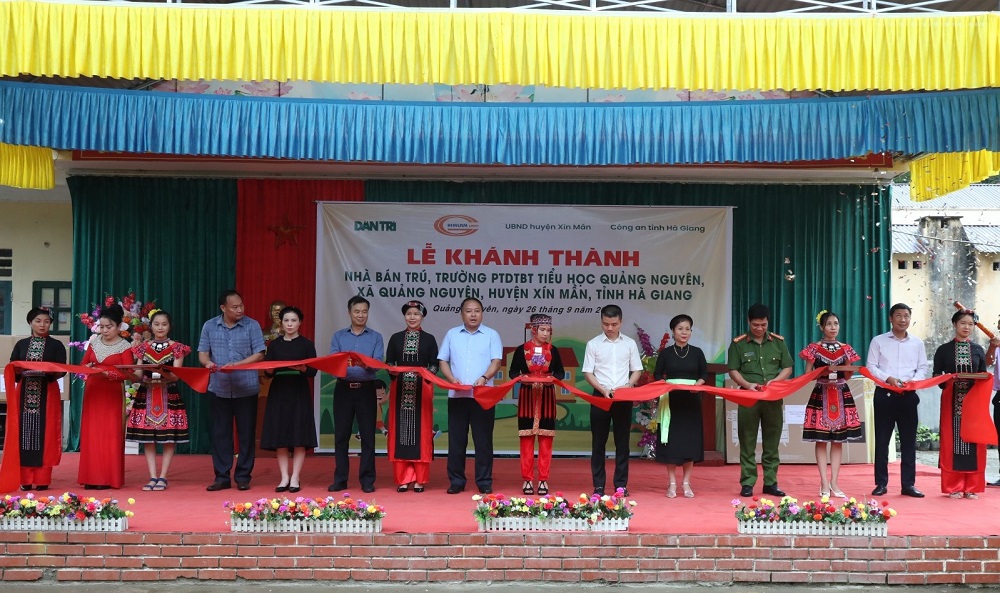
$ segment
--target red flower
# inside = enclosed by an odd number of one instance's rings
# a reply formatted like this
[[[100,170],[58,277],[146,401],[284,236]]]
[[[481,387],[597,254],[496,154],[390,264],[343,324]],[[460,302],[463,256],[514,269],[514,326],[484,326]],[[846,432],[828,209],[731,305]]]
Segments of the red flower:
[[[109,295],[104,298],[105,307],[109,307],[115,303],[115,300],[113,296]]]
[[[813,515],[813,519],[817,521],[820,521],[822,518],[821,514],[817,513]]]

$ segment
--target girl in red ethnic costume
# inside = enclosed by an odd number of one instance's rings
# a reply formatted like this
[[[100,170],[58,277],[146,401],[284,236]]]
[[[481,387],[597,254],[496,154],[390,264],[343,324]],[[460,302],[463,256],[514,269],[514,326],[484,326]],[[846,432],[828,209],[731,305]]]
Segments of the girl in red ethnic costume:
[[[556,416],[555,384],[549,383],[538,383],[522,382],[519,387],[518,404],[518,432],[520,439],[520,452],[524,494],[529,495],[537,492],[533,485],[535,448],[534,441],[538,437],[538,480],[537,493],[541,495],[547,494]],[[535,314],[530,317],[532,339],[514,351],[508,375],[513,379],[521,375],[538,376],[550,376],[563,379],[564,369],[557,348],[552,345],[552,319],[549,315]]]
[[[414,493],[423,492],[430,476],[430,463],[433,457],[433,384],[423,380],[418,373],[408,372],[404,373],[394,373],[390,389],[388,424],[388,458],[392,461],[398,493],[407,491],[412,483]],[[386,347],[385,363],[397,366],[423,367],[435,374],[438,369],[438,345],[434,336],[422,330],[421,325],[427,311],[421,301],[408,301],[402,307],[406,329],[391,336]]]
[[[191,351],[190,347],[169,338],[172,322],[170,315],[164,311],[155,309],[149,312],[149,324],[152,335],[151,340],[134,344],[132,352],[139,364],[158,366],[152,369],[136,369],[135,376],[141,383],[126,425],[126,440],[143,443],[150,479],[142,489],[146,491],[161,491],[167,488],[167,475],[177,443],[189,442],[188,418],[182,397],[177,387],[177,377],[169,368],[183,366],[183,359]],[[158,473],[156,466],[156,444],[161,444],[163,448],[162,469]]]
[[[844,442],[860,441],[863,437],[860,419],[847,381],[853,372],[835,371],[818,378],[807,404],[803,426],[802,441],[815,443],[815,454],[821,481],[820,496],[847,497],[838,486],[838,476],[843,453],[842,446]],[[824,310],[816,318],[824,336],[819,341],[810,344],[800,352],[800,357],[806,361],[806,371],[810,372],[817,368],[832,366],[846,366],[859,360],[859,356],[850,345],[837,341],[840,327],[839,318],[835,313]],[[830,475],[827,475],[827,443],[829,443],[829,455]]]
[[[125,375],[115,365],[130,365],[134,363],[130,342],[120,335],[123,312],[121,305],[113,304],[100,312],[98,320],[98,334],[91,337],[82,364],[104,371],[87,376],[81,419],[80,448],[80,459],[78,482],[88,489],[120,488],[124,482],[124,385]]]
[[[22,370],[13,373],[15,383],[7,386],[7,424],[0,475],[4,475],[4,482],[11,482],[18,471],[21,490],[46,490],[51,482],[52,468],[60,462],[62,447],[62,405],[57,381],[64,374]],[[31,337],[18,341],[11,353],[11,361],[66,363],[67,355],[65,345],[48,335],[52,320],[51,313],[47,308],[35,307],[26,316],[31,329]]]
[[[965,411],[964,400],[975,384],[974,379],[956,378],[941,385],[940,442],[939,466],[941,473],[941,490],[952,498],[963,498],[975,499],[985,490],[986,450],[985,444],[964,441],[960,431],[962,416]],[[977,319],[973,311],[966,309],[955,313],[952,318],[955,334],[954,339],[940,346],[935,353],[933,363],[933,376],[948,373],[985,373],[987,369],[985,352],[981,346],[972,342],[971,338]]]

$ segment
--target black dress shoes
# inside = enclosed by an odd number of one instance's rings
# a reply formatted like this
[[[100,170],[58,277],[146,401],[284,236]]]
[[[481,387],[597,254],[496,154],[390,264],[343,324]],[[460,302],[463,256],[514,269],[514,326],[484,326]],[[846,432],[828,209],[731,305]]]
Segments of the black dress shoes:
[[[250,483],[248,482],[237,482],[237,489],[240,491],[246,491],[250,489]]]
[[[489,494],[493,492],[492,488],[488,486],[484,487],[480,487],[478,491],[482,494]]]
[[[740,496],[745,497],[753,497],[753,487],[748,485],[741,486]]]
[[[327,488],[328,492],[337,492],[345,490],[347,487],[347,483],[334,483]]]
[[[771,485],[764,485],[763,489],[763,493],[766,494],[778,497],[783,497],[787,494],[780,489],[776,483]]]
[[[870,493],[875,496],[881,496],[886,494],[887,493],[887,489],[885,486],[879,485],[872,489],[874,490]]]
[[[227,482],[222,482],[218,481],[213,483],[206,487],[206,490],[211,492],[218,491],[231,488],[231,483]]]
[[[600,487],[595,487],[593,490],[593,494],[594,494],[602,496],[605,494],[605,488],[602,486],[598,486]]]
[[[275,493],[280,493],[285,492],[289,490],[289,488],[286,484],[285,486],[279,486],[275,488]]]
[[[288,490],[288,492],[293,493],[297,493],[301,491],[301,486],[293,486],[289,485]]]
[[[1000,479],[997,480],[993,482],[988,482],[988,485],[991,486],[1000,486]]]
[[[464,490],[464,486],[451,485],[447,490],[448,495],[449,494],[458,494],[463,492]]]
[[[902,489],[900,494],[907,496],[917,498],[921,498],[925,497],[924,493],[923,493],[913,486],[909,486]]]
[[[367,485],[362,487],[362,491],[365,493],[371,493],[375,492],[375,487],[372,485]]]

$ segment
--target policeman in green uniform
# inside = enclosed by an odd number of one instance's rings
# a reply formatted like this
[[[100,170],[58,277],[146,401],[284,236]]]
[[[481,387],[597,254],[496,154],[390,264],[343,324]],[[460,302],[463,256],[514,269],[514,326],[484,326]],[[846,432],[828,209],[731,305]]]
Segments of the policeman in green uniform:
[[[793,362],[782,337],[767,331],[770,314],[769,308],[762,304],[754,304],[749,308],[747,317],[751,332],[734,339],[728,351],[728,365],[730,378],[745,390],[759,391],[770,381],[787,379],[792,373]],[[753,495],[753,488],[757,480],[757,468],[755,452],[759,425],[762,438],[761,464],[763,468],[764,480],[763,493],[780,497],[786,495],[777,486],[777,472],[780,462],[778,450],[783,423],[783,410],[782,401],[759,401],[751,407],[739,406],[737,416],[741,472],[741,496],[748,497]]]

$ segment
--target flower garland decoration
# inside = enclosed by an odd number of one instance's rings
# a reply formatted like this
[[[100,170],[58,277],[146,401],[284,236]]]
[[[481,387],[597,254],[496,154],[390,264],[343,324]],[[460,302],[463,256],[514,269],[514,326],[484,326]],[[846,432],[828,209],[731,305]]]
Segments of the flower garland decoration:
[[[815,318],[817,326],[818,325],[820,325],[820,321],[823,315],[829,311],[825,309],[824,309],[820,311],[819,311],[816,316]]]
[[[98,319],[101,309],[118,303],[124,311],[122,323],[119,328],[120,336],[127,339],[134,337],[143,337],[144,333],[149,331],[149,321],[151,311],[156,310],[156,299],[145,302],[138,300],[134,291],[130,290],[127,294],[120,298],[107,293],[101,305],[93,304],[90,312],[78,313],[77,317],[86,328],[93,334],[98,333]],[[81,342],[72,342],[69,344],[83,351],[86,347],[86,341]]]
[[[751,502],[744,504],[738,498],[732,501],[736,517],[739,522],[771,522],[790,523],[794,522],[840,524],[867,523],[885,523],[897,514],[895,510],[889,507],[887,501],[870,500],[866,502],[851,498],[838,507],[831,503],[828,496],[824,496],[820,501],[809,501],[800,505],[796,499],[786,496],[777,503],[769,499],[754,497]]]
[[[253,502],[235,503],[231,501],[224,502],[223,507],[229,511],[232,518],[260,521],[281,521],[288,520],[321,521],[354,520],[374,521],[382,519],[386,514],[384,507],[374,503],[352,498],[349,493],[344,493],[342,498],[329,497],[315,499],[300,497],[294,499],[284,498],[262,498]]]
[[[655,445],[657,441],[658,425],[658,399],[653,399],[641,403],[636,412],[636,421],[642,430],[642,434],[637,444],[643,448],[643,456],[652,459],[655,455]],[[636,385],[641,386],[649,383],[653,380],[653,376],[659,351],[665,348],[670,339],[669,331],[665,331],[662,337],[658,348],[654,350],[649,334],[638,325],[634,324],[637,333],[641,360],[643,365],[643,371]]]
[[[61,518],[82,521],[89,518],[110,519],[119,519],[134,516],[133,511],[122,509],[118,500],[110,498],[99,499],[92,497],[83,497],[67,492],[59,496],[44,496],[36,497],[32,492],[23,496],[7,495],[0,499],[0,518]],[[136,501],[130,497],[127,502],[132,505]]]
[[[507,497],[501,493],[492,493],[484,495],[476,494],[471,499],[477,503],[472,513],[478,522],[484,523],[493,519],[513,517],[546,520],[565,518],[583,519],[593,524],[604,519],[626,519],[633,516],[636,502],[627,498],[623,489],[619,488],[612,495],[580,494],[576,502],[568,501],[560,491],[551,496],[527,497]]]

